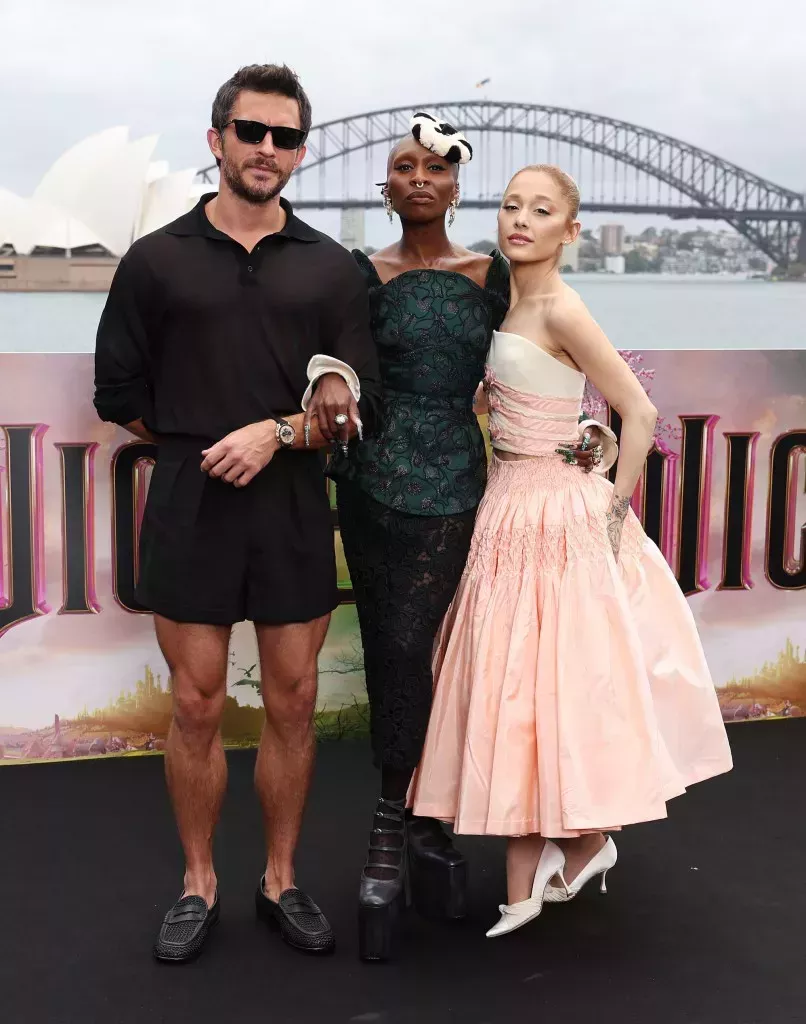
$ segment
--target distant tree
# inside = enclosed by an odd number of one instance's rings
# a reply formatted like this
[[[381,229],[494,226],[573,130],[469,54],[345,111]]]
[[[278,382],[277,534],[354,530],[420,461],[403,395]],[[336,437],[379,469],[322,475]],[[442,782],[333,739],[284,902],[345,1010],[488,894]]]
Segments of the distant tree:
[[[625,254],[625,273],[631,274],[634,273],[646,273],[651,271],[652,267],[651,262],[647,259],[637,250],[631,250]]]
[[[560,273],[574,273],[574,267],[570,264],[565,264],[560,267]]]
[[[581,238],[586,241],[595,241],[595,239],[592,230],[588,229],[581,230]]]
[[[723,257],[727,254],[725,248],[711,239],[707,239],[704,244],[703,248],[706,253],[719,257]]]
[[[471,245],[467,247],[472,251],[488,255],[496,248],[496,243],[487,239],[483,239],[475,242]]]
[[[762,272],[767,269],[767,262],[763,257],[757,256],[752,256],[748,258],[748,266],[752,271]]]
[[[654,242],[658,237],[658,231],[653,227],[647,227],[639,236],[639,240],[646,242]]]
[[[378,251],[375,247],[371,246],[365,246],[363,250],[364,254],[368,256],[372,255]]]

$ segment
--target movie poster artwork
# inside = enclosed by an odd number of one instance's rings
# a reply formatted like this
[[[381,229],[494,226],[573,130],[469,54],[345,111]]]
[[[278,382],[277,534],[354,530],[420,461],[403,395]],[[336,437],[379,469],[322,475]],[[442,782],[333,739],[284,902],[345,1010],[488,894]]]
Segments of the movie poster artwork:
[[[0,354],[0,766],[47,759],[151,752],[163,748],[171,709],[170,678],[155,641],[151,616],[133,598],[137,564],[137,529],[147,491],[154,450],[96,418],[91,402],[93,370],[91,355]],[[624,354],[661,412],[655,442],[632,505],[674,570],[695,615],[726,722],[802,715],[806,698],[806,351],[654,351]],[[322,737],[343,738],[366,733],[368,718],[358,626],[334,508],[334,540],[343,602],[334,614],[321,658],[317,728]],[[232,635],[223,734],[228,746],[253,745],[259,738],[263,717],[256,646],[250,625],[240,624]],[[585,400],[589,411],[620,425],[593,391]]]

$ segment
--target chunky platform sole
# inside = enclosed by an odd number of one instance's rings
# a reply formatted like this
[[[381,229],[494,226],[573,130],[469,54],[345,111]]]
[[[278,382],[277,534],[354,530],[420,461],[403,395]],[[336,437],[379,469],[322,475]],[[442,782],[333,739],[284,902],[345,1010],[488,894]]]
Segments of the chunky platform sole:
[[[362,960],[369,962],[383,962],[392,958],[395,948],[406,906],[405,893],[401,891],[397,898],[389,904],[376,906],[359,904],[358,920],[359,955]]]
[[[460,920],[467,916],[467,881],[468,877],[467,864],[464,860],[453,863],[415,856],[410,846],[409,851],[409,876],[414,907],[421,916],[430,920]]]

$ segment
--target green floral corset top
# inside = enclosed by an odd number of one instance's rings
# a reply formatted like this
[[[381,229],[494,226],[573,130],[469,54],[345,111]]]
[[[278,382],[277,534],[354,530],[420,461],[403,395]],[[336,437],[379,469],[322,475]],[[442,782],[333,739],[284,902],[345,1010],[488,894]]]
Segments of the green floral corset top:
[[[349,455],[336,454],[328,472],[338,480],[351,480],[373,499],[404,513],[432,516],[455,514],[478,506],[486,480],[486,459],[483,438],[473,408],[473,397],[481,380],[493,330],[500,326],[509,304],[509,270],[500,252],[494,252],[484,289],[462,273],[436,270],[407,271],[383,285],[371,260],[358,250],[352,253],[366,276],[370,292],[371,327],[377,347],[384,392],[382,410],[371,437],[350,446]]]

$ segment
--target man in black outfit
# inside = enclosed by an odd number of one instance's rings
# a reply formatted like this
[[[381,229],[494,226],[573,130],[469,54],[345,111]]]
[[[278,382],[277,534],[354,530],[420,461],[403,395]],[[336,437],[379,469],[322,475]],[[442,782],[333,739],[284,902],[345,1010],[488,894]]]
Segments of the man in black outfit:
[[[219,728],[226,694],[227,657],[232,624],[247,618],[256,624],[266,718],[256,764],[256,783],[265,822],[268,861],[256,897],[259,916],[278,925],[286,941],[305,951],[328,952],[335,945],[329,923],[311,898],[294,885],[293,859],[313,765],[317,659],[337,597],[332,521],[317,447],[344,441],[375,413],[380,387],[364,279],[348,251],[299,220],[279,194],[304,157],[311,105],[296,76],[285,66],[244,67],[217,92],[207,141],[220,166],[220,192],[204,196],[191,212],[134,244],[119,264],[98,329],[95,406],[102,417],[159,446],[140,538],[139,601],[154,612],[158,641],[170,670],[174,705],[166,752],[166,776],[186,860],[183,894],[164,919],[154,951],[159,960],[184,961],[198,954],[220,911],[211,841],[226,786],[226,765]]]

